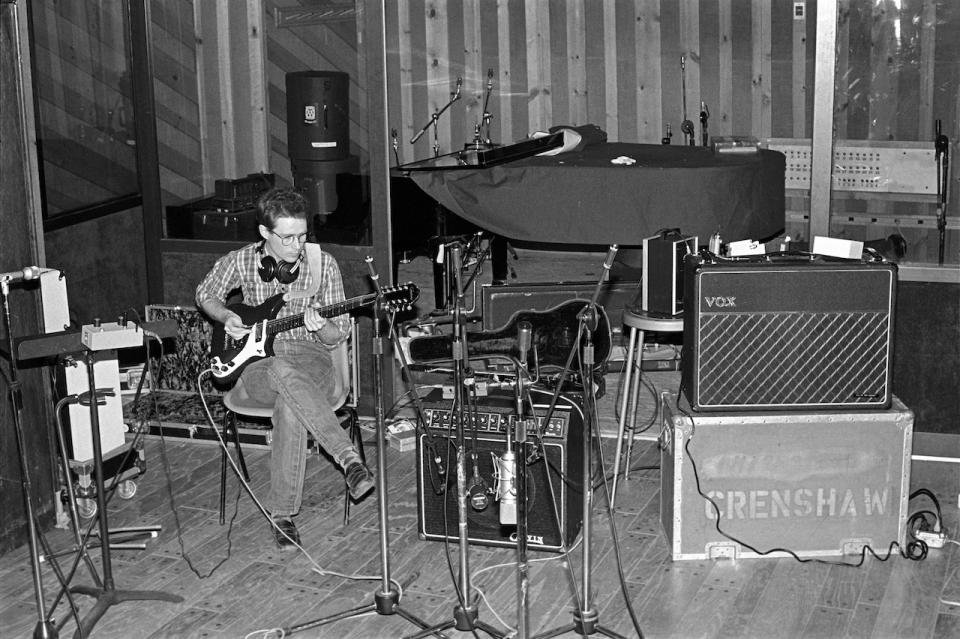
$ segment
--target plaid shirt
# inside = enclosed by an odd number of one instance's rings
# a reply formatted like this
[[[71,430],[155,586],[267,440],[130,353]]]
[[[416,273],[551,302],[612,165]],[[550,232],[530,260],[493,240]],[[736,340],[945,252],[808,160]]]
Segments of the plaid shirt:
[[[314,273],[309,259],[305,256],[300,265],[298,278],[288,286],[273,280],[265,283],[259,275],[260,256],[257,250],[260,243],[255,242],[220,257],[195,290],[198,307],[206,300],[217,300],[224,303],[231,291],[239,289],[243,297],[243,303],[250,306],[257,306],[278,293],[302,293],[317,290],[313,296],[289,299],[277,316],[282,317],[303,313],[309,305],[326,306],[344,301],[345,297],[340,269],[334,257],[325,251],[321,251],[319,273]],[[319,341],[319,336],[308,331],[304,325],[275,335],[277,340],[302,340]],[[340,330],[341,340],[349,334],[349,317],[345,314],[329,318]]]

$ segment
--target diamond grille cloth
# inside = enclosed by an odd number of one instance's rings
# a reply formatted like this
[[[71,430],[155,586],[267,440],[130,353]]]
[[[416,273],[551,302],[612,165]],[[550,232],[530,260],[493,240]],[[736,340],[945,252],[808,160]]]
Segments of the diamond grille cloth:
[[[776,312],[772,313],[730,313],[704,314],[701,318],[699,367],[696,372],[699,389],[699,403],[704,406],[746,406],[755,405],[786,406],[802,404],[875,404],[884,400],[889,389],[887,377],[889,315],[881,312]]]

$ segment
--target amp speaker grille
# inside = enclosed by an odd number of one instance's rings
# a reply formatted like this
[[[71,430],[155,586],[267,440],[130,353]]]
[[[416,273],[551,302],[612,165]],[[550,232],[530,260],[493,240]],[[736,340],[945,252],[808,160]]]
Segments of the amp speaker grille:
[[[700,403],[706,405],[788,405],[871,403],[882,401],[886,392],[887,354],[886,349],[889,332],[889,319],[886,313],[794,313],[709,315],[704,317],[701,326],[701,357],[699,363]]]
[[[691,408],[698,411],[854,409],[886,409],[890,404],[896,280],[896,265],[881,261],[827,260],[813,256],[755,260],[720,260],[690,254],[685,261],[682,386]]]

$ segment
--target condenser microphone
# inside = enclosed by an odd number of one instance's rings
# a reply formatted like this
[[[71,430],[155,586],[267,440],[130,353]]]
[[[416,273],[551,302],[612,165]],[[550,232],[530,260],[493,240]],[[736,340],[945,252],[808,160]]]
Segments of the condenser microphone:
[[[36,266],[28,266],[16,271],[0,274],[0,281],[10,283],[33,280],[40,277],[40,269]]]
[[[519,360],[520,364],[523,369],[527,369],[528,353],[531,347],[532,335],[532,326],[530,322],[526,321],[522,321],[518,323],[518,340]]]
[[[462,85],[462,77],[458,76],[457,79],[455,92],[453,96],[453,100],[456,100],[460,98]]]
[[[498,467],[498,484],[497,497],[500,502],[499,519],[500,525],[517,525],[517,498],[515,482],[516,466],[516,458],[513,450],[508,450],[499,458],[495,460]]]

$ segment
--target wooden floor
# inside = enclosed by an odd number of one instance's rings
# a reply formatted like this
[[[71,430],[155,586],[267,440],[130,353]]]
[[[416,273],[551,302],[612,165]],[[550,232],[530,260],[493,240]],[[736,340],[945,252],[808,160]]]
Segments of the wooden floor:
[[[183,597],[184,602],[129,601],[109,608],[91,636],[105,639],[139,637],[280,637],[282,627],[296,636],[349,639],[407,636],[421,629],[401,615],[368,614],[306,629],[301,626],[359,606],[372,605],[382,581],[378,500],[373,496],[353,506],[349,526],[342,523],[343,480],[328,461],[313,454],[308,463],[304,505],[297,520],[307,555],[277,551],[264,518],[231,477],[227,517],[238,509],[231,528],[217,524],[219,450],[214,444],[152,439],[145,445],[148,468],[131,500],[114,499],[108,508],[110,526],[161,524],[160,537],[148,541],[145,550],[119,550],[111,553],[117,589],[158,590]],[[946,638],[960,636],[960,606],[946,602],[960,600],[957,547],[950,543],[918,563],[895,557],[886,562],[869,559],[859,568],[798,562],[790,558],[673,562],[661,528],[659,454],[652,442],[638,442],[629,483],[621,484],[616,511],[609,516],[603,489],[597,490],[591,520],[589,600],[602,628],[627,637],[637,636],[622,593],[611,530],[615,526],[627,597],[645,637],[705,638],[874,637]],[[453,621],[458,579],[450,577],[459,565],[458,546],[419,539],[414,453],[386,450],[388,560],[391,577],[402,586],[401,609],[431,625]],[[568,556],[531,551],[529,609],[532,634],[572,625],[582,578],[582,545]],[[516,559],[514,551],[471,545],[467,556],[480,620],[507,635],[518,620]],[[30,637],[37,620],[27,548],[23,546],[0,557],[0,633],[4,637]],[[951,537],[958,528],[956,473],[914,463],[913,489],[923,486],[938,495]],[[619,376],[610,374],[607,394],[599,402],[601,430],[615,432],[614,415]],[[262,497],[267,490],[266,450],[250,450],[248,456],[255,494]],[[65,621],[59,636],[72,635],[76,626],[62,600],[53,617]],[[72,536],[57,528],[46,535],[53,548],[68,548]],[[47,562],[43,572],[48,605],[58,589]],[[614,440],[603,439],[605,470],[610,473]],[[81,619],[91,609],[92,598],[75,594]],[[81,565],[71,585],[92,584],[88,570]],[[675,383],[668,373],[648,376],[660,387]],[[470,637],[473,633],[446,630],[446,637]],[[374,446],[367,444],[372,466],[376,457]],[[99,551],[90,551],[96,565],[100,565]],[[572,630],[559,636],[580,636]],[[641,403],[642,414],[652,409]]]
[[[160,524],[163,531],[142,550],[122,550],[111,553],[117,589],[158,590],[184,597],[183,604],[135,600],[111,607],[94,629],[94,638],[276,636],[255,631],[276,628],[292,629],[355,607],[371,604],[380,588],[381,563],[377,500],[371,497],[353,506],[349,527],[342,524],[343,479],[326,460],[313,455],[308,463],[307,494],[298,522],[307,555],[280,552],[274,547],[268,527],[247,496],[241,494],[232,530],[217,524],[219,452],[215,445],[151,439],[146,446],[147,469],[132,500],[114,499],[109,508],[110,526]],[[630,599],[644,637],[825,637],[954,637],[960,634],[960,607],[940,600],[960,600],[956,548],[952,543],[918,563],[895,557],[885,563],[870,559],[860,568],[797,563],[793,558],[672,562],[659,522],[659,471],[638,470],[621,486],[612,520],[619,536],[621,564]],[[390,576],[402,585],[401,609],[432,625],[452,620],[457,598],[444,553],[459,567],[458,547],[418,539],[414,453],[386,450]],[[529,609],[533,633],[571,625],[582,576],[582,547],[577,547],[567,563],[560,555],[531,551]],[[621,593],[603,489],[597,491],[591,523],[591,603],[602,627],[627,637],[636,636]],[[471,546],[468,555],[474,596],[484,595],[479,607],[480,620],[506,633],[518,623],[517,575],[513,550]],[[0,623],[4,637],[29,637],[36,622],[28,552],[24,546],[0,558]],[[293,633],[298,636],[339,638],[398,637],[416,633],[420,628],[399,615],[369,614]],[[924,483],[941,498],[950,532],[958,528],[954,486]],[[248,457],[257,495],[266,493],[266,451],[252,450]],[[639,442],[633,466],[657,466],[660,457],[651,442]],[[53,548],[68,548],[71,539],[65,530],[54,530],[46,536]],[[49,604],[56,589],[55,576],[43,564]],[[612,420],[612,396],[600,401],[608,428]],[[92,598],[75,594],[82,618],[91,607]],[[93,583],[87,570],[81,566],[72,585]],[[228,513],[232,515],[238,486],[231,480]],[[612,440],[604,440],[607,468],[612,462]],[[68,617],[60,636],[72,634],[76,624]],[[69,614],[62,602],[53,615],[59,621]],[[355,581],[338,575],[370,575],[370,581]],[[449,637],[472,636],[458,631],[446,631]],[[99,552],[90,552],[99,567]]]

